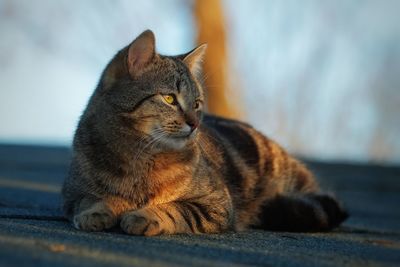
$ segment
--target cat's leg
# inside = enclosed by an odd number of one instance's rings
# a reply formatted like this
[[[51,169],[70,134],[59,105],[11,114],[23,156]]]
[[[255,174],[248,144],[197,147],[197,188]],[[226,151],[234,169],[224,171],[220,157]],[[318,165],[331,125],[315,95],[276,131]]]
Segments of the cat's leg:
[[[86,231],[100,231],[111,228],[117,224],[120,214],[127,210],[131,208],[129,204],[125,200],[118,198],[97,199],[88,197],[85,197],[78,203],[75,209],[74,216],[72,217],[73,225],[78,229]]]
[[[256,226],[263,229],[270,230],[287,231],[306,232],[325,231],[330,230],[336,227],[348,217],[347,213],[336,199],[332,196],[326,194],[316,193],[310,193],[304,194],[279,195],[263,204],[259,218],[260,223]]]
[[[315,231],[326,231],[335,228],[348,217],[347,213],[339,202],[332,196],[321,192],[317,183],[312,173],[302,164],[298,161],[292,158],[279,148],[275,148],[280,151],[274,159],[274,167],[267,174],[265,181],[269,182],[262,194],[265,197],[260,209],[257,222],[254,226],[264,229],[270,230],[310,232]],[[277,194],[267,194],[268,190]]]
[[[191,233],[217,233],[225,231],[233,227],[233,219],[232,204],[226,200],[222,201],[204,200],[196,200],[173,202],[151,206],[134,211],[131,211],[123,215],[121,221],[121,227],[126,233],[134,235],[143,235],[150,236],[164,234]]]
[[[263,203],[259,217],[259,223],[258,227],[269,230],[290,231],[306,232],[325,231],[330,230],[336,227],[348,217],[348,214],[334,196],[320,192],[320,190],[313,175],[303,165],[296,162],[293,169],[291,171],[291,175],[283,180],[283,189],[276,195],[268,199]]]

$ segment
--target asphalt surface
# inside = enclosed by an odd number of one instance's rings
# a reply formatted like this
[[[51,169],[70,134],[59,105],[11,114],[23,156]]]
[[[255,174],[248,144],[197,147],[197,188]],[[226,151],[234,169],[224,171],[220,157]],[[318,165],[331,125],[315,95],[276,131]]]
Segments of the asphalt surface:
[[[400,167],[330,163],[307,162],[310,168],[314,170],[324,188],[335,193],[344,203],[352,216],[342,226],[331,233],[297,233],[254,231],[213,235],[183,235],[152,237],[127,236],[117,229],[108,232],[94,233],[87,233],[75,230],[62,216],[60,209],[60,188],[68,167],[70,151],[65,147],[43,147],[0,145],[0,266],[400,266]]]

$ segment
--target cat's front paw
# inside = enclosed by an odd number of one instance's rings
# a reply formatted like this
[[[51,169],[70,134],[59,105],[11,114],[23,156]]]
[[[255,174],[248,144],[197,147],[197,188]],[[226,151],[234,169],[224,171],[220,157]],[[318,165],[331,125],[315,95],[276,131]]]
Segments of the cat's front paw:
[[[128,234],[135,235],[141,235],[150,236],[159,235],[163,233],[160,223],[157,219],[152,213],[145,210],[140,210],[138,211],[132,211],[127,213],[123,215],[120,226],[121,226],[122,230]]]
[[[101,231],[105,229],[108,229],[112,227],[117,223],[117,219],[110,211],[106,210],[95,210],[89,209],[91,210],[84,211],[74,216],[73,221],[75,228],[86,231]]]

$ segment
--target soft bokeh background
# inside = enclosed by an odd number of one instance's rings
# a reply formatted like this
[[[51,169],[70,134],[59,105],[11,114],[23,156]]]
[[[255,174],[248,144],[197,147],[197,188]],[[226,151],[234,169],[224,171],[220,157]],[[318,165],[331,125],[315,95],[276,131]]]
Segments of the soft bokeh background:
[[[279,1],[224,0],[222,4],[224,14],[227,58],[228,62],[226,70],[229,85],[225,92],[227,102],[238,117],[249,122],[282,144],[291,152],[313,159],[387,163],[400,164],[400,23],[399,19],[400,1],[395,0]],[[195,2],[182,0],[102,1],[0,0],[0,143],[24,143],[58,145],[70,145],[79,116],[92,92],[105,65],[115,53],[148,27],[156,33],[158,52],[166,54],[176,54],[188,51],[196,45],[198,30],[193,12]],[[214,73],[205,73],[212,77]]]

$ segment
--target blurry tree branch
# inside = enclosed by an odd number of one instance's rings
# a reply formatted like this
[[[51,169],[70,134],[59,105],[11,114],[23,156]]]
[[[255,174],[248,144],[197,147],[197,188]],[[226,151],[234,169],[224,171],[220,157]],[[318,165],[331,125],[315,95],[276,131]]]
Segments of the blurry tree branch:
[[[225,26],[225,20],[220,0],[195,0],[194,13],[198,32],[197,41],[199,44],[204,43],[208,43],[208,47],[204,63],[205,86],[208,93],[208,111],[215,114],[233,118],[238,115],[238,111],[228,104],[225,93],[228,87],[227,76],[227,66],[226,35]]]

